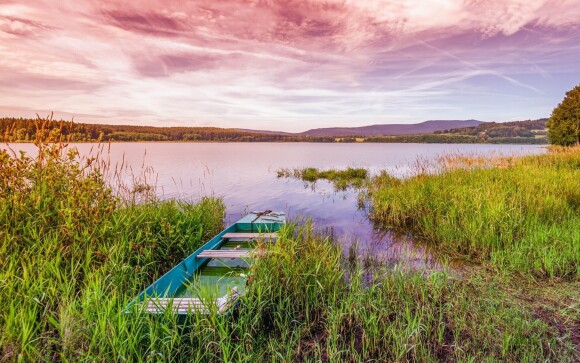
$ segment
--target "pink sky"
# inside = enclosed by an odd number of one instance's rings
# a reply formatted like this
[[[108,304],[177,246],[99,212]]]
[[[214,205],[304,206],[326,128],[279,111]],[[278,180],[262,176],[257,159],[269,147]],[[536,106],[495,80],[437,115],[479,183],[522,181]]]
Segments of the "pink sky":
[[[270,1],[214,1],[141,0],[137,1],[39,0],[18,1],[0,0],[0,116],[30,116],[54,111],[57,117],[69,118],[74,115],[77,122],[234,127],[300,131],[316,127],[418,122],[430,119],[474,119],[502,121],[546,117],[569,89],[580,83],[580,0],[494,0],[340,1],[336,0]]]

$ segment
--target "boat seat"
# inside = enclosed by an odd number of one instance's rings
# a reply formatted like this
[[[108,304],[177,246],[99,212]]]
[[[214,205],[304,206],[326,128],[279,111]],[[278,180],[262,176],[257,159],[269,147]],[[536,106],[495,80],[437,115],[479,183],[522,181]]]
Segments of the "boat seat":
[[[247,233],[231,232],[229,233],[225,233],[222,237],[222,238],[229,239],[244,240],[267,239],[274,239],[278,237],[278,233]]]
[[[228,250],[205,250],[200,253],[196,256],[198,259],[205,258],[246,258],[263,255],[266,251],[258,250],[248,250],[230,249]]]
[[[230,293],[223,296],[212,301],[204,300],[197,298],[152,298],[147,300],[147,304],[145,306],[145,311],[152,313],[163,313],[166,309],[171,308],[173,312],[180,314],[186,314],[190,312],[199,312],[207,315],[212,309],[211,308],[216,309],[221,314],[226,312],[240,296],[236,287],[234,287]]]
[[[250,252],[247,250],[204,250],[196,256],[198,259],[205,258],[246,258],[250,257]]]
[[[171,307],[174,312],[181,313],[186,313],[189,311],[198,311],[206,313],[209,311],[207,304],[216,303],[214,302],[205,302],[198,298],[153,298],[148,300],[145,311],[153,313],[161,313],[167,309],[167,308]]]

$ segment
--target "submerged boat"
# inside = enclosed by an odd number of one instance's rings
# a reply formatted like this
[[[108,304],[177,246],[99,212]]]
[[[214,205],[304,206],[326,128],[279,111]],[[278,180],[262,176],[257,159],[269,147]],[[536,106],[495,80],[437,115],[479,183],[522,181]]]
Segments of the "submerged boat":
[[[138,305],[151,314],[162,314],[169,310],[176,314],[185,315],[197,312],[202,313],[216,312],[221,314],[225,313],[235,305],[236,301],[245,289],[252,261],[265,251],[256,248],[259,241],[270,242],[275,241],[277,237],[277,231],[285,224],[285,216],[283,212],[273,212],[268,210],[260,212],[252,212],[222,231],[182,261],[139,294],[130,306]]]

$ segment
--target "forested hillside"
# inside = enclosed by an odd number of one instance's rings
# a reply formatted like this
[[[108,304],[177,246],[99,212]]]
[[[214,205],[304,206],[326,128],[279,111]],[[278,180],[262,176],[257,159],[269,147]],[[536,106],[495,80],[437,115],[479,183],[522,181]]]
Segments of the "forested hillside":
[[[67,141],[76,142],[117,141],[200,141],[223,142],[248,142],[305,141],[305,137],[241,131],[236,129],[231,129],[212,127],[160,127],[144,126],[86,124],[52,120],[45,125],[45,132],[54,132],[59,131]],[[39,126],[34,119],[14,118],[0,118],[0,141],[7,142],[26,142],[34,140]],[[335,138],[311,137],[307,141],[326,142],[333,142]]]
[[[302,134],[280,134],[266,131],[262,132],[212,127],[165,127],[72,123],[68,121],[47,121],[42,128],[34,119],[14,118],[0,118],[0,142],[30,142],[35,139],[37,132],[50,132],[62,135],[66,141],[75,142],[98,142],[166,141],[181,142],[356,142],[401,143],[507,143],[542,144],[548,143],[546,136],[546,119],[510,122],[504,123],[487,122],[473,127],[457,128],[426,134],[393,135],[357,137],[325,136],[309,136]]]
[[[433,132],[437,135],[462,136],[468,136],[476,139],[476,142],[487,142],[491,143],[498,142],[502,142],[506,140],[511,140],[508,142],[542,143],[548,143],[547,136],[547,118],[542,118],[544,119],[506,122],[505,123],[487,122],[472,127],[458,128]]]

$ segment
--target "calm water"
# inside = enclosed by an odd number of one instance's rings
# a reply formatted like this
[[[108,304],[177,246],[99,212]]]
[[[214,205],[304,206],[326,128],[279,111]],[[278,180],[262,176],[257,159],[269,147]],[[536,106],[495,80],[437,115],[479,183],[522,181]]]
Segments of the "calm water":
[[[357,209],[357,191],[335,192],[331,184],[320,180],[314,187],[298,180],[277,178],[276,170],[280,168],[308,167],[327,168],[364,167],[376,174],[379,170],[386,170],[397,176],[407,176],[412,170],[412,163],[418,160],[435,160],[440,154],[451,153],[520,155],[541,153],[545,151],[541,146],[525,145],[418,144],[327,144],[305,143],[115,143],[110,146],[110,157],[112,164],[123,164],[132,168],[134,174],[139,174],[143,166],[152,168],[156,176],[157,192],[161,197],[195,200],[205,195],[223,196],[227,209],[227,222],[234,222],[248,211],[268,209],[286,211],[290,218],[311,216],[317,227],[323,229],[332,229],[346,249],[356,241],[360,249],[395,261],[410,248],[402,238],[374,231],[366,216],[365,212]],[[33,154],[35,147],[30,144],[11,144],[12,149],[21,149]],[[95,145],[87,144],[75,144],[81,154],[88,154]],[[415,247],[416,253],[422,254],[421,247]]]

